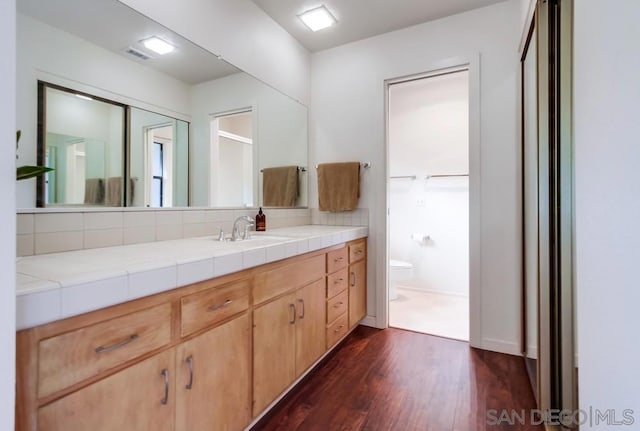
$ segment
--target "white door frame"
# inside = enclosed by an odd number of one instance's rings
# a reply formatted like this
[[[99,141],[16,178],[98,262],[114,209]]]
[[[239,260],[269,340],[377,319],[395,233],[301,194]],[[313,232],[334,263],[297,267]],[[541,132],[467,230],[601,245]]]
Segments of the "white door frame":
[[[388,123],[389,119],[389,86],[396,83],[463,70],[469,70],[469,324],[470,346],[480,347],[482,343],[481,286],[481,175],[480,102],[480,55],[476,54],[466,57],[455,57],[436,62],[427,68],[427,72],[388,79],[384,80],[385,138],[385,181],[386,185],[384,221],[385,233],[382,237],[382,246],[377,256],[377,277],[385,282],[376,284],[376,326],[380,328],[389,327],[389,284],[388,280],[389,242],[389,127]]]

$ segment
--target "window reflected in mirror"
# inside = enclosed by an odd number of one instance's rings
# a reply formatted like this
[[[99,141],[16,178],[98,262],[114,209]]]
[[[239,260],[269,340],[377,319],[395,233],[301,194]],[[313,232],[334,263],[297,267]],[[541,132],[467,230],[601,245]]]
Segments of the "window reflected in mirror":
[[[136,108],[130,107],[130,149],[129,153],[130,177],[129,188],[130,206],[159,207],[188,206],[189,168],[189,123],[170,117]]]

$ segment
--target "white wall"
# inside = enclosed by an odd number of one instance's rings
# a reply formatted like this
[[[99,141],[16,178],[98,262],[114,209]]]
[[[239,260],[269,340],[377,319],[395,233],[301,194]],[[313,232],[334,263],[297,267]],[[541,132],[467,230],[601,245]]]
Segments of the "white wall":
[[[0,261],[0,346],[0,362],[2,369],[0,373],[0,430],[14,430],[15,361],[15,260],[16,248],[15,179],[14,175],[16,163],[14,146],[15,134],[15,73],[16,69],[15,56],[15,0],[0,0],[0,59],[0,119],[0,190]]]
[[[309,52],[254,3],[250,0],[185,0],[177,2],[159,2],[155,0],[119,0],[213,53],[220,56],[242,70],[273,86],[306,105],[309,101]]]
[[[578,338],[580,347],[579,368],[579,399],[581,408],[617,409],[619,418],[623,409],[634,409],[635,430],[640,422],[640,345],[638,341],[640,290],[638,286],[638,259],[640,252],[640,160],[638,109],[640,97],[640,57],[638,53],[640,3],[636,0],[617,0],[614,7],[608,2],[581,0],[574,2],[574,91],[576,246],[576,274]],[[593,429],[612,429],[605,425]]]
[[[110,99],[163,113],[174,117],[188,119],[189,105],[189,86],[175,79],[91,44],[77,37],[18,13],[17,18],[17,46],[19,54],[17,60],[17,114],[16,127],[23,131],[19,152],[20,164],[36,164],[37,88],[38,79],[83,91]],[[17,207],[22,208],[31,208],[35,206],[35,179],[19,182],[17,189]],[[118,69],[117,75],[111,72]],[[156,90],[162,88],[161,92]]]
[[[370,210],[370,241],[368,315],[376,314],[377,301],[381,293],[384,274],[379,272],[385,261],[385,183],[384,80],[424,72],[444,59],[480,57],[481,233],[481,347],[514,353],[520,351],[520,240],[519,185],[518,82],[519,2],[512,0],[491,6],[312,54],[310,166],[320,162],[344,160],[371,161],[374,168],[364,172],[359,206]],[[310,207],[317,206],[317,184],[311,175]]]
[[[192,133],[192,148],[191,171],[194,178],[209,178],[210,130],[210,122],[212,114],[218,114],[245,108],[253,108],[255,121],[252,134],[258,168],[290,165],[307,166],[308,161],[307,134],[307,108],[245,73],[240,73],[193,86],[191,94],[193,112]],[[192,205],[205,206],[209,204],[210,182],[192,190]],[[306,183],[301,182],[299,205],[305,206],[307,201],[306,190]],[[261,197],[262,184],[260,175],[257,184],[258,190],[257,197]],[[305,179],[305,175],[301,175],[301,180]]]

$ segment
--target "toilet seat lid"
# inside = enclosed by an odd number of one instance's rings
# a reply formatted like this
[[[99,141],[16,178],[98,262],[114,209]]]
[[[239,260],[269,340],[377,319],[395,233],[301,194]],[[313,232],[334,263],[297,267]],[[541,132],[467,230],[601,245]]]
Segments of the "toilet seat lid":
[[[410,269],[414,267],[411,263],[392,259],[389,262],[390,267],[395,268],[406,269]]]

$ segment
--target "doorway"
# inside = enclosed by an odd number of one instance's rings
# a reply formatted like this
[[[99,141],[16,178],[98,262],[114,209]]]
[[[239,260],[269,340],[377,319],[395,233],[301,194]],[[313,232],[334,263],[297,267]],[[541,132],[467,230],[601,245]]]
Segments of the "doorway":
[[[469,144],[469,68],[458,68],[392,82],[387,86],[388,114],[388,263],[389,326],[465,341],[469,341]]]

